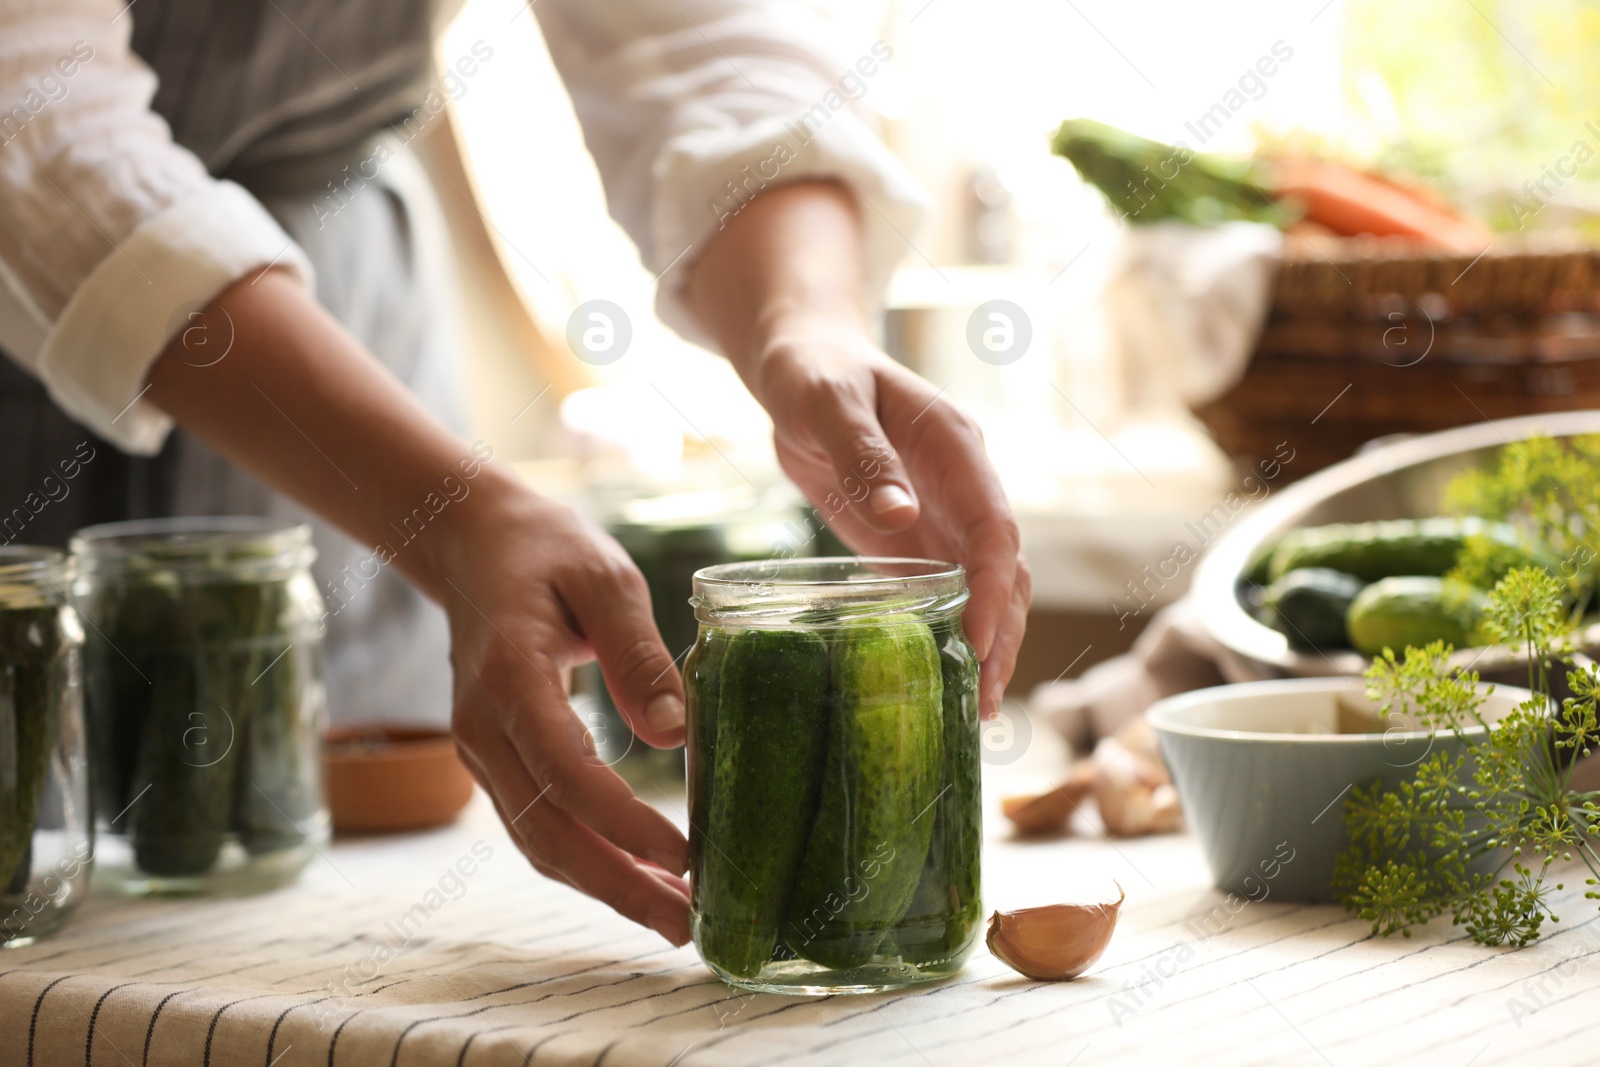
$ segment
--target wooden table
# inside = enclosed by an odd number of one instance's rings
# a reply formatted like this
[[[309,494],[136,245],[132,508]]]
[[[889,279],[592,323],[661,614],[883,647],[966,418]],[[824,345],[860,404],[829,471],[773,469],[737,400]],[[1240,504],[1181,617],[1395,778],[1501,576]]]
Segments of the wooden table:
[[[1020,978],[980,948],[958,980],[901,994],[823,998],[741,994],[711,978],[690,948],[674,949],[596,903],[532,874],[479,796],[458,826],[425,835],[335,842],[293,888],[249,899],[136,901],[93,895],[65,930],[35,946],[0,953],[0,1064],[456,1065],[521,1064],[704,1067],[723,1064],[887,1065],[1074,1064],[1368,1065],[1593,1064],[1600,1039],[1592,1024],[1600,1000],[1600,924],[1577,876],[1559,896],[1568,919],[1527,950],[1485,950],[1443,922],[1411,939],[1370,939],[1366,926],[1335,908],[1230,900],[1212,889],[1195,841],[1184,834],[1112,843],[1087,824],[1077,836],[1038,845],[1007,841],[1002,820],[991,811],[984,883],[989,906],[1009,907],[1106,893],[1113,878],[1128,889],[1122,922],[1107,955],[1089,975],[1068,984],[1039,984]],[[991,806],[1006,783],[988,780]],[[681,814],[681,801],[662,797],[664,809]]]

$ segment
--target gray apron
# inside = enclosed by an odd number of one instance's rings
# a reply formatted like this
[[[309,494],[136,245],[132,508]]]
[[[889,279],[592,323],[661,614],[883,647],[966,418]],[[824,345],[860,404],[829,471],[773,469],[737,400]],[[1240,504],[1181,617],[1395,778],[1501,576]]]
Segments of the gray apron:
[[[431,84],[431,35],[438,13],[428,0],[353,0],[335,5],[308,0],[145,0],[132,11],[135,49],[159,76],[155,108],[172,126],[175,139],[203,159],[212,173],[238,182],[255,194],[308,255],[315,269],[317,300],[442,421],[460,432],[464,421],[455,343],[448,248],[434,195],[414,158],[389,132],[420,103]],[[86,440],[95,451],[66,496],[41,508],[18,541],[60,545],[76,528],[89,523],[171,515],[259,514],[312,524],[319,555],[313,574],[325,594],[372,552],[177,430],[157,457],[127,457],[60,413],[37,382],[6,359],[0,364],[0,500],[21,500]],[[350,596],[329,598],[326,644],[330,712],[335,721],[383,719],[445,724],[451,711],[447,624],[443,613],[388,567]],[[386,136],[393,154],[361,188],[332,195]]]
[[[308,255],[316,272],[317,300],[445,424],[461,432],[465,423],[455,350],[448,243],[426,178],[410,152],[397,147],[375,177],[332,212],[327,205],[326,182],[351,162],[347,153],[227,175],[252,190]],[[347,589],[341,596],[328,596],[326,650],[330,712],[335,721],[390,719],[447,724],[451,705],[446,615],[388,566],[359,588],[344,584],[372,556],[372,550],[187,437],[177,455],[173,507],[176,514],[263,514],[311,524],[319,555],[313,571],[320,590]],[[356,150],[360,161],[372,157],[371,144]]]

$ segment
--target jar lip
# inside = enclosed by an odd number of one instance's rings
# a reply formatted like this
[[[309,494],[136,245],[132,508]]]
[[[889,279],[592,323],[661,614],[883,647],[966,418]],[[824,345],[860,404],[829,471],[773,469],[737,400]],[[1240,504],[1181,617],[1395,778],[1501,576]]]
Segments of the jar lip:
[[[59,549],[45,546],[27,545],[0,545],[0,583],[39,583],[67,578],[70,560],[66,553]]]
[[[966,572],[961,565],[943,561],[912,557],[837,556],[753,561],[718,564],[695,571],[693,578],[696,590],[748,589],[753,586],[792,589],[849,589],[865,591],[902,587],[906,582],[961,582]]]
[[[71,553],[89,566],[120,566],[215,570],[243,567],[291,568],[308,565],[315,556],[309,525],[266,516],[227,515],[223,516],[187,516],[133,520],[88,526],[74,533],[69,545]]]

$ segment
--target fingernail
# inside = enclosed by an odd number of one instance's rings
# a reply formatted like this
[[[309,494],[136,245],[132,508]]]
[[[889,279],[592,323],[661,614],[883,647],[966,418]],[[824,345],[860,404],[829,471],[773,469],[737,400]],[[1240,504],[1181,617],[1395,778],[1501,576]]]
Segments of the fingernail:
[[[658,848],[647,850],[645,858],[656,865],[672,874],[682,876],[686,870],[686,865],[682,852]]]
[[[898,486],[892,485],[877,487],[871,494],[870,500],[873,510],[879,514],[884,514],[912,506],[913,501],[909,493]]]
[[[690,940],[682,931],[680,922],[676,916],[666,915],[658,915],[650,918],[648,926],[674,946],[682,946]]]
[[[683,702],[673,694],[660,694],[649,702],[645,710],[645,720],[652,730],[659,732],[671,732],[684,726],[685,718]]]

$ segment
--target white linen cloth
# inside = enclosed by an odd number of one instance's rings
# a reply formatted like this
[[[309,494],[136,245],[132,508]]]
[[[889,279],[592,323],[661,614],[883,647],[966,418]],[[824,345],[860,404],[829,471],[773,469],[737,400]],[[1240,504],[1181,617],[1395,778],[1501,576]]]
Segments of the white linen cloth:
[[[173,333],[174,312],[214,295],[250,270],[277,263],[310,283],[312,264],[252,195],[219,174],[348,147],[417,113],[428,84],[430,35],[456,10],[451,0],[265,0],[141,0],[4,0],[0,16],[0,347],[43,380],[57,404],[95,431],[131,453],[154,453],[171,422],[139,394],[148,367]],[[751,195],[761,183],[821,174],[848,179],[864,198],[869,278],[881,286],[921,211],[915,183],[869,131],[840,86],[852,64],[832,57],[801,7],[736,0],[632,0],[596,6],[576,0],[542,0],[533,7],[605,182],[611,211],[639,245],[646,266],[658,272],[715,232],[735,185]],[[661,294],[663,314],[677,326],[687,322],[669,286]],[[769,163],[780,140],[795,158],[780,166]]]
[[[1578,868],[1564,866],[1550,904],[1567,919],[1520,951],[1482,949],[1442,919],[1408,939],[1372,937],[1369,925],[1334,906],[1297,906],[1269,893],[1256,901],[1212,890],[1198,841],[1187,834],[1112,841],[1084,823],[1075,835],[1043,842],[1009,839],[994,802],[1014,784],[986,773],[985,899],[991,909],[1116,898],[1113,878],[1127,891],[1120,921],[1105,955],[1078,980],[1047,984],[1022,979],[979,944],[962,973],[946,983],[875,996],[789,996],[740,992],[714,979],[688,947],[678,949],[566,887],[533,875],[480,795],[460,825],[424,834],[336,840],[293,887],[252,898],[129,900],[98,890],[60,932],[0,955],[0,1063],[44,1067],[240,1064],[250,1067],[842,1067],[1048,1067],[1325,1065],[1592,1065],[1600,932]],[[681,817],[681,793],[665,809]]]
[[[1196,407],[1225,394],[1245,372],[1268,311],[1272,279],[1282,251],[1283,235],[1275,226],[1238,221],[1206,227],[1168,221],[1123,227],[1104,290],[1107,319],[1128,409]]]

